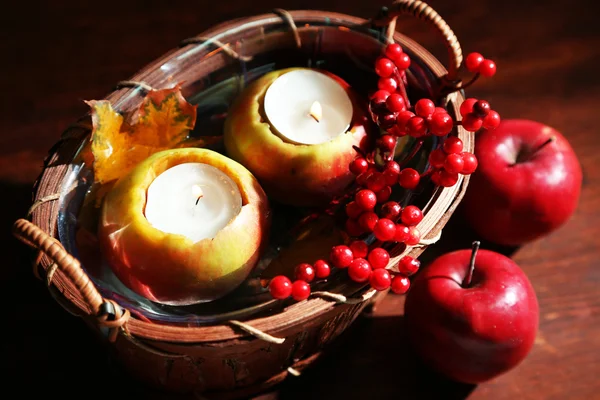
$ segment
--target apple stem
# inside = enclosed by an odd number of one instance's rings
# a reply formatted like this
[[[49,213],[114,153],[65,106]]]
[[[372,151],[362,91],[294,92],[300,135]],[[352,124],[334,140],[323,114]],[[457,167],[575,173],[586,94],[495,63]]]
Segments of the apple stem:
[[[475,240],[472,244],[472,250],[468,272],[462,284],[462,288],[466,288],[470,287],[474,271],[475,266],[475,262],[476,256],[480,246],[480,242]]]
[[[547,140],[531,152],[520,154],[517,158],[516,162],[514,163],[516,164],[528,161],[532,157],[543,148],[556,140],[556,136],[550,136]]]

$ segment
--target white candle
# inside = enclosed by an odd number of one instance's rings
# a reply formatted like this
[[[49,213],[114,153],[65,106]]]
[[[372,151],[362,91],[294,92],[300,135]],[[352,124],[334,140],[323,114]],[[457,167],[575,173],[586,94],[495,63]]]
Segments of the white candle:
[[[218,232],[222,229],[240,212],[242,205],[242,198],[237,184],[227,175],[216,167],[202,163],[183,163],[170,168],[158,176],[150,185],[147,191],[147,198],[145,210],[146,219],[154,227],[164,232],[183,235],[191,239],[194,243],[207,238],[214,238]]]
[[[292,142],[300,144],[319,144],[329,141],[346,132],[350,125],[353,114],[353,108],[352,103],[345,89],[335,80],[329,76],[318,71],[306,69],[298,69],[286,73],[277,78],[267,89],[264,100],[264,111],[272,127],[282,136]],[[318,115],[320,110],[322,115]]]

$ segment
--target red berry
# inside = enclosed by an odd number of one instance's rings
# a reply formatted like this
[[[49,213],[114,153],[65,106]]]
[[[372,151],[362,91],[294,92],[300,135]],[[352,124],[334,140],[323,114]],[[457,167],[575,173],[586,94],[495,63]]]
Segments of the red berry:
[[[398,163],[394,161],[389,161],[386,165],[384,170],[383,172],[383,176],[385,180],[386,185],[392,186],[393,185],[397,183],[399,172],[400,174],[400,167]]]
[[[315,272],[312,265],[307,263],[302,263],[298,265],[297,265],[295,269],[295,275],[296,279],[305,281],[306,282],[310,282],[314,279],[315,275]]]
[[[376,171],[368,178],[366,184],[367,188],[374,192],[377,192],[381,190],[386,186],[386,182],[383,173]]]
[[[460,109],[460,115],[464,117],[473,111],[473,107],[477,100],[476,98],[468,98],[463,103],[462,102],[459,111]]]
[[[415,116],[411,111],[403,111],[398,114],[396,121],[397,121],[397,126],[400,131],[406,131],[406,126],[408,122],[411,118]]]
[[[420,242],[421,238],[421,234],[419,230],[414,226],[408,228],[409,230],[409,234],[407,239],[405,243],[410,246],[414,246],[418,244]]]
[[[361,240],[357,240],[352,242],[349,246],[353,253],[354,258],[364,258],[367,256],[368,252],[368,245],[363,241]]]
[[[429,124],[429,128],[432,134],[438,136],[443,136],[448,134],[451,132],[454,125],[454,121],[450,115],[444,111],[445,112],[437,112],[432,115]]]
[[[395,146],[396,146],[396,139],[394,136],[390,135],[383,135],[377,140],[377,144],[378,148],[386,152],[388,152],[393,151]],[[394,122],[395,124],[395,119]]]
[[[377,201],[378,204],[385,203],[390,198],[392,191],[392,190],[390,186],[385,186],[385,187],[376,193]]]
[[[362,157],[358,157],[352,161],[349,166],[350,171],[355,175],[359,175],[367,171],[369,165],[365,158]]]
[[[410,57],[405,53],[403,53],[393,60],[395,64],[399,70],[404,70],[408,69],[411,63]]]
[[[399,44],[395,43],[391,43],[386,46],[384,52],[386,56],[392,60],[394,60],[398,58],[402,53],[403,55],[403,50],[401,46]]]
[[[427,133],[427,127],[426,122],[424,118],[418,116],[414,116],[407,121],[405,128],[408,134],[416,138],[423,136]]]
[[[496,65],[494,61],[488,59],[484,59],[479,67],[479,72],[482,76],[487,77],[491,77],[495,75],[496,71]]]
[[[406,276],[409,276],[417,272],[420,266],[420,261],[410,256],[405,256],[401,258],[398,264],[398,269],[400,273]]]
[[[453,186],[457,183],[458,179],[458,174],[456,173],[451,173],[445,170],[440,170],[438,178],[440,180],[436,183],[444,187],[449,187]]]
[[[379,219],[379,218],[376,213],[375,213],[371,211],[363,213],[359,218],[358,221],[360,226],[364,229],[370,232],[372,232]]]
[[[461,156],[463,160],[463,167],[461,171],[459,172],[462,174],[468,175],[473,173],[477,169],[478,163],[477,157],[474,154],[466,152],[461,152]]]
[[[275,277],[270,281],[269,286],[269,290],[273,298],[278,299],[285,299],[289,297],[292,293],[292,284],[289,278],[281,275]]]
[[[359,236],[365,232],[365,231],[361,226],[356,219],[350,219],[350,218],[346,220],[345,225],[345,230],[348,235],[353,236]]]
[[[479,100],[474,104],[472,113],[476,116],[480,118],[482,118],[488,115],[491,110],[490,104],[487,101],[483,100]]]
[[[347,204],[345,208],[346,212],[346,213],[350,218],[354,219],[358,218],[363,211],[363,209],[354,201],[352,201]]]
[[[320,259],[315,262],[314,265],[315,274],[318,279],[322,279],[326,278],[330,275],[331,269],[328,263],[324,260]]]
[[[399,182],[400,186],[406,189],[415,189],[418,185],[420,180],[420,176],[418,172],[411,168],[404,168],[399,175]]]
[[[371,100],[369,103],[369,109],[372,114],[374,114],[374,117],[377,118],[377,116],[382,114],[389,113],[387,109],[385,101],[381,101]]]
[[[464,129],[471,132],[475,132],[479,130],[482,126],[482,119],[478,117],[471,113],[462,118],[462,125]]]
[[[434,113],[435,109],[435,105],[432,100],[424,98],[419,100],[418,100],[416,104],[415,105],[415,114],[424,118],[426,118],[430,116]]]
[[[447,110],[445,108],[441,107],[439,107],[439,106],[435,108],[434,114],[442,112],[440,113],[447,113]]]
[[[409,237],[410,231],[409,233],[409,228],[405,225],[401,224],[397,224],[396,227],[396,231],[394,239],[395,242],[401,243],[405,243]]]
[[[398,203],[394,201],[389,201],[382,205],[381,209],[380,214],[382,218],[386,218],[391,220],[394,221],[399,217],[402,209],[399,203]]]
[[[356,181],[357,184],[364,187],[366,184],[367,179],[370,177],[375,170],[374,169],[370,169],[365,172],[357,176]]]
[[[395,234],[395,226],[394,222],[386,218],[382,218],[377,221],[374,228],[373,232],[376,238],[381,241],[388,241],[393,239]]]
[[[389,110],[390,111],[395,113],[403,111],[407,108],[406,107],[403,97],[399,94],[397,93],[393,93],[388,97],[386,101],[386,105]]]
[[[433,168],[442,168],[444,164],[446,157],[446,155],[443,150],[439,149],[435,149],[430,153],[429,157],[429,161]]]
[[[386,113],[383,114],[377,117],[377,123],[382,129],[387,130],[395,126],[396,122],[396,115],[392,113],[389,113],[386,109]]]
[[[406,277],[400,275],[393,278],[391,284],[391,290],[393,293],[400,294],[404,294],[409,290],[410,284],[410,280]]]
[[[355,201],[358,206],[363,210],[372,210],[375,206],[377,202],[376,196],[374,191],[367,189],[363,189],[358,192],[355,196]]]
[[[374,269],[371,274],[369,281],[372,288],[378,291],[386,290],[390,287],[392,279],[390,273],[385,269]]]
[[[348,268],[348,274],[351,279],[356,282],[364,282],[368,280],[371,274],[372,268],[368,261],[362,258],[357,258],[353,260]]]
[[[432,172],[430,178],[433,183],[438,186],[440,186],[440,174],[443,170],[444,169],[439,169]]]
[[[374,269],[379,269],[386,268],[388,264],[390,259],[390,255],[385,249],[381,248],[375,248],[368,254],[368,260],[373,268]]]
[[[423,218],[423,214],[421,210],[417,207],[413,205],[408,205],[402,210],[401,217],[402,223],[407,226],[411,226],[416,225],[421,222]]]
[[[380,90],[384,90],[389,92],[391,93],[396,91],[398,86],[398,84],[396,80],[392,77],[387,77],[385,78],[380,78],[378,82],[378,87]]]
[[[461,152],[463,148],[463,144],[462,140],[455,136],[451,136],[446,139],[443,144],[443,149],[446,154],[450,154],[459,153]]]
[[[351,250],[348,246],[343,245],[339,245],[333,247],[330,254],[330,260],[332,264],[336,267],[341,268],[345,268],[349,266],[351,262],[354,258],[353,254]]]
[[[378,103],[385,103],[387,99],[390,95],[390,92],[383,90],[378,90],[370,96],[370,100],[372,101],[376,101]]]
[[[465,65],[468,71],[472,72],[474,73],[479,71],[479,68],[484,59],[484,57],[479,53],[473,52],[468,55],[465,60]]]
[[[490,130],[494,129],[498,127],[501,121],[500,116],[497,112],[492,110],[488,114],[483,120],[482,122],[482,126],[486,129]]]
[[[306,299],[310,296],[310,292],[311,292],[309,284],[307,282],[300,280],[298,280],[293,283],[292,288],[292,293],[291,291],[292,298],[296,301],[301,301]]]
[[[464,161],[461,153],[454,153],[448,155],[444,164],[444,169],[450,173],[460,173],[463,169],[464,165]]]
[[[389,58],[381,57],[376,60],[375,65],[375,71],[381,78],[386,78],[392,75],[395,69],[395,64]]]

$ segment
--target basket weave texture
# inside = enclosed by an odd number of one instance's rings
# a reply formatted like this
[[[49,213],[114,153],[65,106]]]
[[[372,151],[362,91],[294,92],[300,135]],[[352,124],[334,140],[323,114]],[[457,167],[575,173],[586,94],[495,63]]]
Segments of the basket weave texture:
[[[20,219],[14,225],[15,236],[39,251],[35,266],[35,273],[45,272],[51,295],[67,310],[84,319],[90,328],[106,336],[116,356],[132,374],[149,383],[175,391],[200,393],[211,398],[232,398],[249,396],[279,382],[289,374],[296,374],[318,357],[324,347],[347,328],[363,309],[381,295],[364,288],[358,290],[350,285],[337,287],[334,295],[312,296],[309,300],[291,305],[281,312],[242,322],[236,321],[211,326],[187,327],[156,324],[133,317],[116,303],[101,296],[76,259],[69,254],[57,239],[57,227],[61,189],[72,168],[72,162],[77,152],[90,133],[89,117],[84,117],[67,129],[46,158],[43,171],[34,188],[34,201],[30,213],[30,220]],[[400,0],[379,17],[369,21],[348,15],[318,11],[283,11],[227,22],[184,42],[182,46],[146,67],[130,80],[121,83],[106,99],[132,109],[139,101],[139,95],[149,88],[153,80],[153,72],[165,63],[193,47],[208,41],[211,46],[203,46],[202,52],[219,51],[209,62],[190,67],[195,77],[206,75],[242,57],[249,58],[277,48],[301,47],[304,39],[314,33],[310,24],[327,18],[331,21],[343,21],[347,24],[388,27],[388,37],[413,53],[437,78],[430,84],[440,88],[453,82],[456,72],[462,63],[462,54],[455,35],[437,13],[423,2],[416,0]],[[454,187],[436,189],[424,210],[424,218],[418,227],[424,238],[422,245],[407,248],[389,261],[392,266],[404,255],[419,256],[431,242],[435,241],[462,198],[468,183],[468,176],[462,176]],[[447,71],[438,60],[412,40],[394,30],[396,17],[403,14],[412,15],[429,23],[441,34],[447,46],[450,60]],[[447,96],[448,111],[458,116],[458,108],[463,99],[462,94],[455,92]],[[457,136],[463,140],[465,151],[474,151],[473,134],[459,127]],[[335,40],[352,44],[351,32],[340,30]],[[266,29],[283,26],[289,27],[288,33],[263,34]],[[243,54],[226,44],[237,42],[244,38]]]

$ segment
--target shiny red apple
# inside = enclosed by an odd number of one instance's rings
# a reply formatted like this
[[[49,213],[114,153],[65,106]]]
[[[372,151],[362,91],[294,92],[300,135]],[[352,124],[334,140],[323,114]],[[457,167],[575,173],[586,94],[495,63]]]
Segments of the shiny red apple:
[[[577,157],[569,143],[561,133],[551,127],[535,121],[514,119],[503,121],[496,130],[479,132],[476,138],[475,153],[479,162],[478,170],[473,174],[463,203],[466,219],[477,233],[482,237],[496,243],[506,245],[519,245],[550,233],[568,220],[575,210],[579,199],[582,180],[582,171]]]
[[[429,366],[455,380],[468,383],[479,383],[490,379],[511,369],[524,359],[533,345],[538,326],[539,309],[535,292],[527,277],[517,264],[504,255],[486,250],[476,251],[477,241],[473,250],[460,250],[443,255],[421,271],[412,284],[405,303],[405,315],[409,337],[416,351]]]

